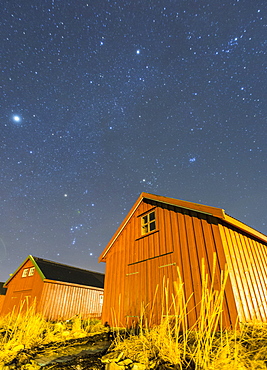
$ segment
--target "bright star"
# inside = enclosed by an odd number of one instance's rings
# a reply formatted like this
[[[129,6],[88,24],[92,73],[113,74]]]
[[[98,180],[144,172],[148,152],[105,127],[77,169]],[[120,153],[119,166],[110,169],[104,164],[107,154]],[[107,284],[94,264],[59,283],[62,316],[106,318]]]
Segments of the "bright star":
[[[141,52],[139,48],[137,51],[136,49],[136,54],[141,54],[139,53]]]
[[[18,115],[13,115],[13,117],[12,118],[15,123],[17,123],[21,122],[21,117]]]

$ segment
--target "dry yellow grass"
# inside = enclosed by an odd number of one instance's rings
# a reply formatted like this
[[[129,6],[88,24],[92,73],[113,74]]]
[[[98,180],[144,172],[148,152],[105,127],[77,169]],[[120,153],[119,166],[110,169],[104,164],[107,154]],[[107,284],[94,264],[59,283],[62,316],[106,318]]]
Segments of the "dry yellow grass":
[[[35,312],[35,307],[33,306],[24,312],[20,312],[17,314],[12,313],[3,317],[0,317],[0,367],[6,363],[12,361],[22,349],[28,350],[38,346],[53,342],[55,343],[71,339],[80,338],[88,336],[88,334],[93,333],[106,331],[106,328],[101,324],[99,320],[83,320],[78,316],[77,316],[70,320],[52,323],[48,321],[41,315]]]

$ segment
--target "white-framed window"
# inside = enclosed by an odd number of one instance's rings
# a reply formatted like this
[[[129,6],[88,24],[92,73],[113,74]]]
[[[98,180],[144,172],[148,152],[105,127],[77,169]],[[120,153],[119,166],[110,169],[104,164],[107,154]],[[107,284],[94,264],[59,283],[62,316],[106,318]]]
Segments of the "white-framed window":
[[[22,273],[22,277],[27,277],[28,275],[29,269],[27,268],[25,269],[24,269]]]
[[[142,215],[141,222],[141,229],[142,235],[144,235],[152,231],[156,230],[156,215],[155,211],[153,211],[149,213],[143,216]]]
[[[29,270],[28,276],[33,276],[34,275],[35,267],[31,267]]]

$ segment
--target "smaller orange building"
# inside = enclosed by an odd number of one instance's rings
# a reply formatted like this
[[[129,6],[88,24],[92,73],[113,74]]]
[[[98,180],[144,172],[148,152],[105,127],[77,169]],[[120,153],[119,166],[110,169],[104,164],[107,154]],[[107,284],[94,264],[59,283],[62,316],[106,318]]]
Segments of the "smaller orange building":
[[[3,305],[2,304],[1,316],[13,311],[24,310],[34,304],[36,305],[36,311],[42,313],[48,320],[62,320],[68,319],[78,314],[84,318],[93,317],[100,317],[102,310],[104,279],[104,274],[90,271],[62,264],[29,255],[26,259],[18,268],[6,282],[4,286],[7,290]]]

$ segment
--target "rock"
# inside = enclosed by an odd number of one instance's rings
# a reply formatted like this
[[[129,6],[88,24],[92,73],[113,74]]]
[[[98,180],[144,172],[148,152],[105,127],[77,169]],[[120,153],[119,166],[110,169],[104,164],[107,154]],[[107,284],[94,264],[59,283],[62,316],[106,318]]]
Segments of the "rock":
[[[106,363],[107,364],[113,362],[118,362],[122,359],[123,355],[123,352],[117,351],[113,351],[115,352],[110,352],[102,357],[101,359],[102,363]]]
[[[120,366],[116,363],[115,362],[111,362],[105,365],[105,370],[124,370],[125,368],[124,366]]]
[[[120,366],[128,366],[133,363],[133,361],[129,359],[124,359],[126,360],[119,361],[118,364]]]
[[[146,365],[141,363],[134,363],[132,368],[130,369],[133,370],[146,370]]]
[[[22,345],[18,345],[14,347],[13,348],[12,350],[16,352],[18,352],[24,349],[24,345],[20,344]]]

